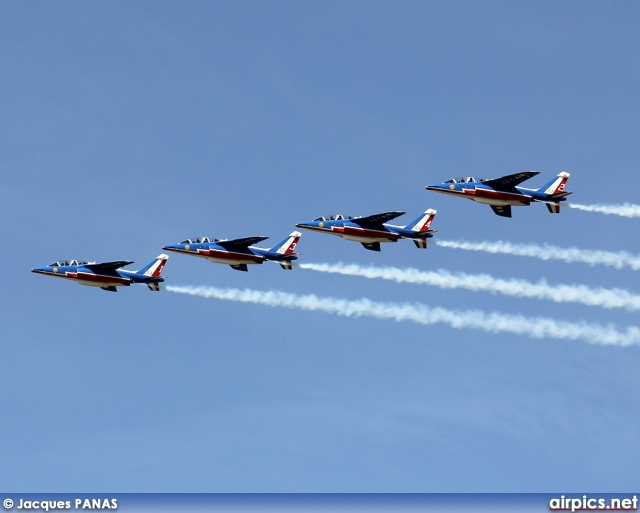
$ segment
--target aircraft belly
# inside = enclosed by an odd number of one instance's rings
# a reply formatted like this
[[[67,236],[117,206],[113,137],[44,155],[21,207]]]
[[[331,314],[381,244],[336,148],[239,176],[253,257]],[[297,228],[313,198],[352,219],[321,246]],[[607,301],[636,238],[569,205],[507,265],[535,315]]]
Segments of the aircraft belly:
[[[363,243],[384,242],[394,242],[398,237],[379,237],[361,236],[346,234],[340,234],[344,239]]]
[[[508,192],[491,190],[480,188],[475,189],[465,189],[465,193],[472,199],[480,203],[498,206],[519,206],[528,205],[532,199],[524,194],[512,193]]]
[[[360,242],[378,242],[395,241],[400,237],[396,234],[385,230],[378,230],[346,226],[339,229],[333,229],[339,235],[348,240],[352,240]]]
[[[259,256],[251,254],[226,252],[211,250],[210,249],[209,254],[206,258],[212,262],[230,265],[253,264],[262,264],[263,258]]]
[[[493,198],[474,197],[473,200],[479,203],[497,206],[525,206],[529,205],[529,202],[518,201],[514,200],[508,200]]]
[[[106,286],[126,286],[130,285],[130,282],[124,282],[116,281],[112,282],[106,281],[92,281],[77,279],[77,283],[87,286],[105,287]]]
[[[262,263],[262,260],[257,261],[253,260],[240,259],[226,258],[222,258],[208,257],[208,260],[214,263],[218,263],[228,265],[254,264],[258,264]]]
[[[73,278],[79,283],[84,285],[104,287],[102,286],[107,286],[130,285],[131,279],[111,276],[83,273],[79,272]]]

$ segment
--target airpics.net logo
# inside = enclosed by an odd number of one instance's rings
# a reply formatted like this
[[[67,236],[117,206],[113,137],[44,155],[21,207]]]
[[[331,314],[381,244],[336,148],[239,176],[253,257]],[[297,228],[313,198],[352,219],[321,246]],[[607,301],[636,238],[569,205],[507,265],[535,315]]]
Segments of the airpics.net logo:
[[[581,497],[567,497],[563,495],[558,498],[554,498],[549,501],[549,511],[569,511],[573,512],[580,511],[638,511],[638,499],[635,495],[631,497],[623,498],[596,498],[585,495]]]

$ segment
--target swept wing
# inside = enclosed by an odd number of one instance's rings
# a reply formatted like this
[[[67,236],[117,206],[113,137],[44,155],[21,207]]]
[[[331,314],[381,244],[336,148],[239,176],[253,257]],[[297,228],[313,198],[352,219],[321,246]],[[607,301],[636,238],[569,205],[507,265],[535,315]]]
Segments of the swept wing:
[[[362,217],[349,220],[359,225],[365,225],[369,226],[376,225],[382,225],[382,224],[398,217],[405,214],[407,212],[396,211],[389,212]]]
[[[127,265],[134,263],[133,261],[113,261],[115,262],[110,262],[91,264],[84,264],[84,266],[92,271],[97,274],[104,275],[116,275],[116,270]]]
[[[539,174],[539,172],[533,171],[523,172],[505,176],[500,178],[488,180],[483,181],[482,183],[496,189],[506,189],[513,188],[523,182]]]
[[[250,246],[257,243],[267,239],[270,237],[264,236],[255,236],[253,237],[249,237],[237,239],[222,241],[216,241],[215,243],[224,248],[228,250],[238,251],[245,250]]]

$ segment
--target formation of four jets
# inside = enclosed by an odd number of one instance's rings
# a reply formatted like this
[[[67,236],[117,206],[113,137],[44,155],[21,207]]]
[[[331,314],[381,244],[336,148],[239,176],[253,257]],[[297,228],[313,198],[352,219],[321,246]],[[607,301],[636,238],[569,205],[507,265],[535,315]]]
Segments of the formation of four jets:
[[[473,200],[490,206],[498,216],[511,217],[511,206],[527,206],[534,202],[545,203],[550,213],[560,213],[560,204],[571,193],[564,190],[570,173],[561,172],[554,179],[537,189],[518,187],[521,183],[540,173],[533,171],[514,174],[495,179],[482,179],[471,177],[454,178],[443,183],[428,185],[425,189]],[[348,240],[359,242],[368,250],[379,251],[381,242],[395,242],[403,238],[412,240],[418,248],[424,249],[435,231],[430,228],[437,210],[429,209],[406,226],[395,226],[387,223],[406,212],[396,211],[362,217],[336,216],[320,217],[315,220],[296,224],[300,228],[336,235]],[[260,236],[229,240],[204,237],[186,240],[181,243],[163,246],[164,250],[205,258],[212,262],[230,265],[234,270],[247,271],[250,264],[261,264],[265,261],[276,261],[284,270],[291,270],[299,254],[294,252],[302,233],[295,231],[272,248],[261,248],[253,246],[269,237]],[[144,283],[153,291],[160,291],[159,283],[165,279],[161,274],[168,258],[166,254],[162,254],[138,271],[122,269],[133,261],[120,261],[100,263],[73,260],[55,262],[50,265],[31,269],[36,273],[73,280],[82,285],[99,287],[104,290],[116,292],[118,286],[128,286],[134,283]]]

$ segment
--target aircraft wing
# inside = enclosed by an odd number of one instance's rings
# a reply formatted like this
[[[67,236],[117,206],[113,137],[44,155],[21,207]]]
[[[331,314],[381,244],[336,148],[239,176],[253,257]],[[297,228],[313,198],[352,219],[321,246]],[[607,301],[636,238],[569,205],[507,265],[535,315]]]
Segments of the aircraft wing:
[[[407,212],[397,211],[393,211],[391,212],[387,212],[354,219],[351,219],[351,221],[359,225],[382,225],[382,224],[398,217],[405,214]]]
[[[239,250],[246,249],[250,246],[254,244],[262,241],[270,237],[264,236],[255,236],[253,237],[249,237],[237,239],[222,241],[216,241],[215,243],[224,248],[228,250]]]
[[[529,171],[505,176],[500,178],[488,180],[483,181],[482,183],[488,185],[493,188],[502,189],[509,188],[513,188],[523,182],[539,174],[539,172],[533,171]]]
[[[90,264],[84,264],[84,268],[85,267],[91,270],[95,273],[105,275],[111,275],[115,274],[115,270],[135,262],[131,261],[113,261],[115,262],[110,262]]]

